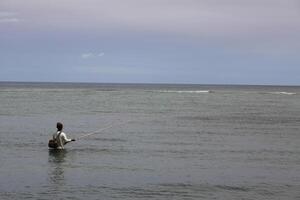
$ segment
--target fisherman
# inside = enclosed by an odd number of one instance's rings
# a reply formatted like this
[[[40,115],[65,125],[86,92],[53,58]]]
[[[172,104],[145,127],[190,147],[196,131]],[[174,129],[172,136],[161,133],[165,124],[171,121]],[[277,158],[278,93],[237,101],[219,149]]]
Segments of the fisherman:
[[[57,132],[53,134],[53,141],[55,141],[56,145],[53,147],[51,148],[60,149],[64,149],[64,145],[72,141],[75,141],[75,139],[68,139],[66,135],[62,130],[63,130],[63,124],[59,122],[57,122]]]

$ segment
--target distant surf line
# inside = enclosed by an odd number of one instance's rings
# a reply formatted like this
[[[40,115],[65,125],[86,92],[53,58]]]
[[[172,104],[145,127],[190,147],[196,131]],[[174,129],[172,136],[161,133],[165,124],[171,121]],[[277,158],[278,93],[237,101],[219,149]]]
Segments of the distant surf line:
[[[298,93],[286,92],[269,92],[269,94],[273,94],[282,95],[295,95]]]
[[[157,92],[164,93],[194,93],[198,94],[205,93],[212,93],[212,91],[210,90],[160,90]]]

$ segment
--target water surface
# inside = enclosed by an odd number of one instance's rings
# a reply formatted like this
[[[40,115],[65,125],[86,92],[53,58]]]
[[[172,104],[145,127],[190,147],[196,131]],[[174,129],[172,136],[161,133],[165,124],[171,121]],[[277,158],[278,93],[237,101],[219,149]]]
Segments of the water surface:
[[[1,83],[0,84],[0,199],[116,199],[300,199],[300,137],[299,133],[300,117],[300,87],[258,86],[185,85],[106,84],[44,83]],[[50,151],[46,144],[54,131],[57,120],[63,122],[68,137],[74,138],[114,124],[112,128],[66,145],[66,151]]]

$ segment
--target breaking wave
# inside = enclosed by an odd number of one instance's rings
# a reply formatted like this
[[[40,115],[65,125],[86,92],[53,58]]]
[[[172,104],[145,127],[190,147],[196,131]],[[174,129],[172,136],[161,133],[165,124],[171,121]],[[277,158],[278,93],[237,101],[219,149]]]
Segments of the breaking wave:
[[[212,91],[208,90],[189,90],[191,91],[185,90],[180,90],[182,91],[174,90],[160,90],[157,92],[164,93],[194,93],[198,94],[205,93],[212,93]]]
[[[273,94],[282,95],[296,95],[296,93],[288,92],[269,92],[269,94]]]

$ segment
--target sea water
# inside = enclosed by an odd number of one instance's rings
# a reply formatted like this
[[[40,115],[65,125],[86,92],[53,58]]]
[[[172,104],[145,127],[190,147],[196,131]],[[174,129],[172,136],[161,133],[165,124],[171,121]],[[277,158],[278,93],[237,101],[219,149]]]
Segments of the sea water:
[[[188,85],[105,84],[55,83],[9,83],[1,82],[0,90],[0,199],[176,199],[300,199],[300,87],[256,86]],[[69,138],[76,138],[106,127],[112,127],[88,136],[66,145],[65,151],[50,151],[47,146],[48,141],[56,130],[57,121],[64,123],[64,130]]]

